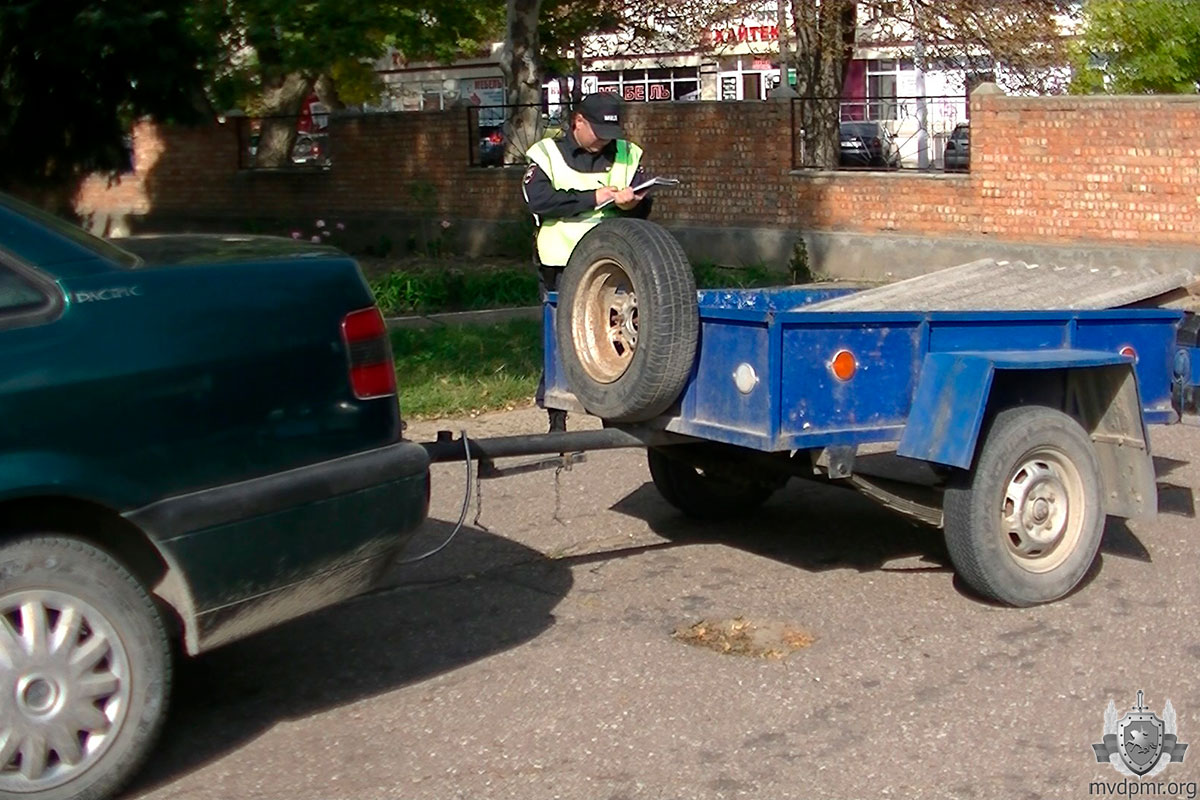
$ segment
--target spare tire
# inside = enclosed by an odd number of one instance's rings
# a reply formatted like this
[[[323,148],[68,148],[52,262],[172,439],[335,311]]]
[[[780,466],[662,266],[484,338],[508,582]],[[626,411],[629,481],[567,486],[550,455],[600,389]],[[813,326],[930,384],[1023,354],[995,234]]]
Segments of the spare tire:
[[[699,325],[695,280],[689,261],[677,241],[663,227],[641,219],[623,218],[603,221],[584,236],[576,246],[560,280],[557,313],[556,343],[567,385],[588,412],[612,422],[641,422],[659,415],[677,400],[690,374],[696,355]]]

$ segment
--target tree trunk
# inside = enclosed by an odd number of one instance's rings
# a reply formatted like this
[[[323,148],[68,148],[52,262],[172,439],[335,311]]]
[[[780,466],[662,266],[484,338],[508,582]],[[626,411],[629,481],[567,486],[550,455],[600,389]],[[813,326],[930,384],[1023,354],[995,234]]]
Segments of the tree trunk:
[[[857,3],[852,0],[802,0],[793,3],[793,19],[797,43],[794,61],[797,74],[797,115],[799,154],[802,165],[830,169],[837,167],[840,149],[839,142],[840,102],[847,67],[852,57],[857,19]]]
[[[573,109],[578,106],[583,97],[582,90],[583,68],[583,49],[584,45],[581,38],[574,44],[573,63],[573,87],[571,93],[571,108]]]
[[[538,36],[538,17],[542,0],[508,0],[506,38],[500,57],[500,66],[506,82],[508,111],[504,128],[506,148],[505,163],[522,163],[525,152],[541,135],[541,74],[538,62],[539,43]]]
[[[290,73],[273,82],[264,91],[260,108],[261,126],[254,164],[259,167],[283,167],[288,165],[295,140],[299,113],[304,101],[312,91],[314,79],[298,73]]]
[[[336,83],[333,78],[328,75],[320,75],[314,83],[314,90],[318,96],[319,100],[334,111],[340,111],[345,109],[345,103],[341,100]]]

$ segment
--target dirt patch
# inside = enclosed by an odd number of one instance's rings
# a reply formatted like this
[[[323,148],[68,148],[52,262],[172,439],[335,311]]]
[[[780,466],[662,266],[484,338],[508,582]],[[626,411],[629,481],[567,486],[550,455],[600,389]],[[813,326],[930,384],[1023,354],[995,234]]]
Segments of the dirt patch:
[[[757,622],[738,617],[726,620],[703,620],[688,626],[681,626],[674,631],[673,637],[688,644],[707,648],[720,653],[772,659],[784,658],[796,651],[810,646],[816,640],[812,635],[794,626],[784,623],[769,621]]]

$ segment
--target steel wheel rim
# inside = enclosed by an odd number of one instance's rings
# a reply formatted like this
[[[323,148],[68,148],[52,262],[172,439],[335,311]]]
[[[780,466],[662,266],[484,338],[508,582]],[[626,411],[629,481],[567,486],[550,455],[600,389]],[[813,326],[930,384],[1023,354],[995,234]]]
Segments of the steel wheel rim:
[[[1022,569],[1035,573],[1046,573],[1062,565],[1076,549],[1082,534],[1085,511],[1083,481],[1078,469],[1067,455],[1056,448],[1042,447],[1031,451],[1020,459],[1019,464],[1010,474],[1001,500],[1000,517],[1000,532],[1009,553]]]
[[[576,321],[572,333],[575,349],[584,370],[589,378],[599,383],[613,383],[627,371],[636,351],[638,340],[638,304],[632,281],[626,271],[616,262],[610,259],[600,259],[587,267],[574,300],[571,318]]]
[[[69,782],[96,764],[111,746],[127,717],[131,696],[129,659],[124,645],[112,624],[96,608],[76,597],[51,590],[28,590],[0,596],[0,791],[19,793],[44,791]]]

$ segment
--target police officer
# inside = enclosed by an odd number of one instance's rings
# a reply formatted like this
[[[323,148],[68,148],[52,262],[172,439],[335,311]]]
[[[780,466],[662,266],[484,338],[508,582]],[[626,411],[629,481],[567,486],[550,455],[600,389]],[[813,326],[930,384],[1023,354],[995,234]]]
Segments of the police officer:
[[[547,137],[534,144],[527,152],[530,163],[523,180],[524,198],[537,226],[536,253],[542,291],[554,290],[575,246],[589,230],[604,218],[620,215],[646,217],[653,201],[629,188],[644,180],[641,147],[623,138],[624,105],[616,94],[598,93],[586,96],[571,113],[563,137]],[[566,413],[552,410],[550,414],[550,431],[565,430]],[[543,405],[544,377],[538,388],[537,402]]]

